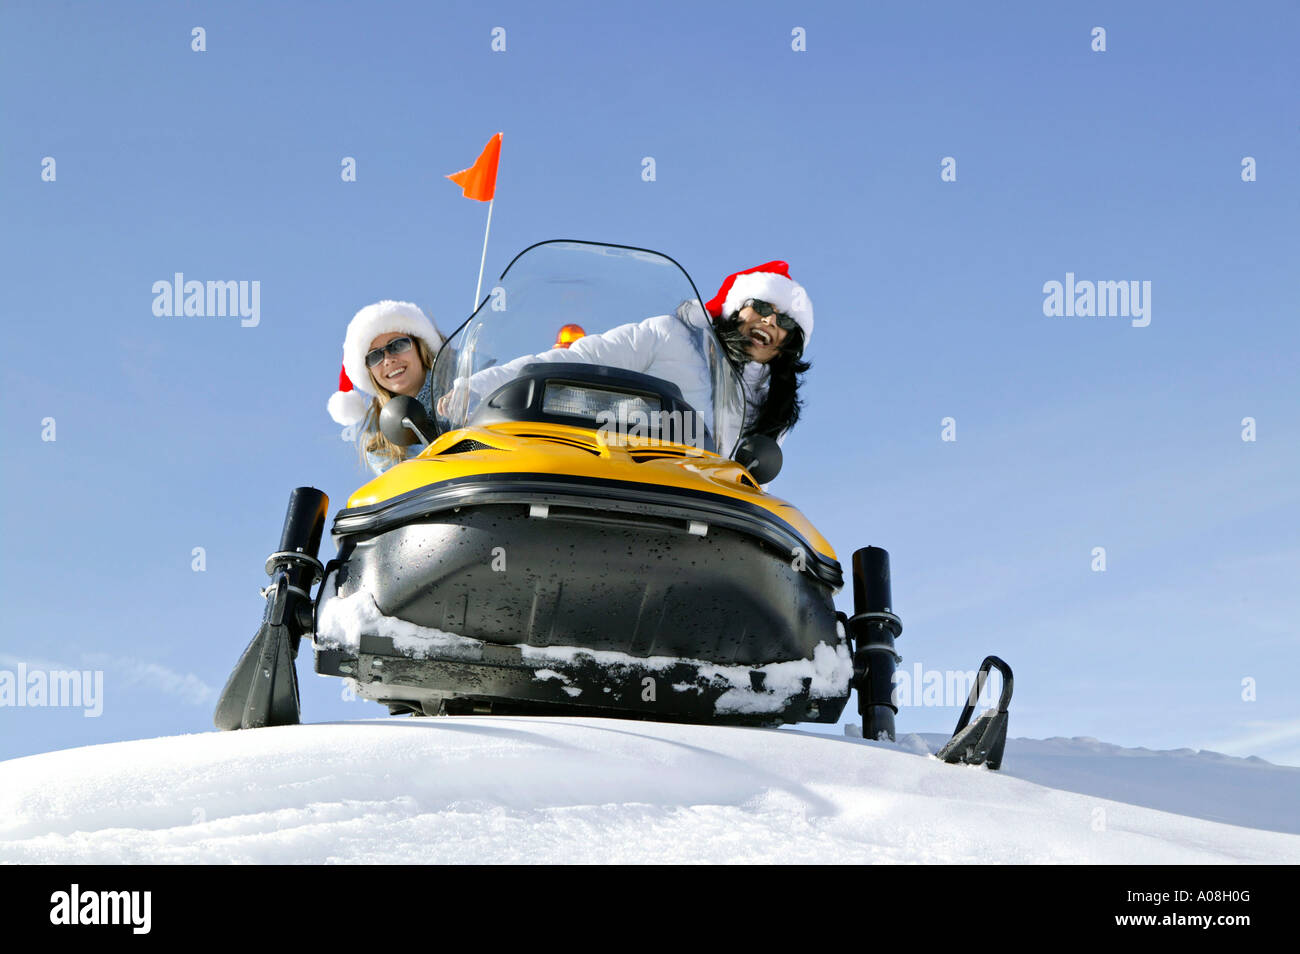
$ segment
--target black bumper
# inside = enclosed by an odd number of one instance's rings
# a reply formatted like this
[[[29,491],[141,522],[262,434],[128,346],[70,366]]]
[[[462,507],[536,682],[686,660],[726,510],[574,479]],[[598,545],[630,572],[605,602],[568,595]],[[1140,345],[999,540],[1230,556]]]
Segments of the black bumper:
[[[529,659],[518,647],[484,645],[479,659],[413,659],[395,650],[390,639],[363,636],[360,650],[317,649],[316,672],[355,679],[361,697],[389,705],[393,710],[428,714],[489,714],[591,716],[739,725],[767,725],[803,722],[836,723],[848,698],[847,684],[841,691],[813,688],[811,678],[795,686],[783,682],[775,692],[761,670],[747,671],[745,682],[684,660],[665,665],[610,664],[586,655],[570,661]]]

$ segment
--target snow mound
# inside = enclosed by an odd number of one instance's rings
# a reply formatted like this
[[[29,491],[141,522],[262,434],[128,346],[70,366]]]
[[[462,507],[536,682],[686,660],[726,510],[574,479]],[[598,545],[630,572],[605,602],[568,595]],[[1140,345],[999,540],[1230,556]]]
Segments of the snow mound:
[[[1237,827],[1053,789],[981,768],[947,765],[897,746],[783,730],[705,727],[593,719],[458,718],[393,719],[190,735],[72,749],[0,763],[0,861],[27,863],[371,863],[568,862],[577,863],[714,862],[1165,863],[1300,861],[1300,836]]]

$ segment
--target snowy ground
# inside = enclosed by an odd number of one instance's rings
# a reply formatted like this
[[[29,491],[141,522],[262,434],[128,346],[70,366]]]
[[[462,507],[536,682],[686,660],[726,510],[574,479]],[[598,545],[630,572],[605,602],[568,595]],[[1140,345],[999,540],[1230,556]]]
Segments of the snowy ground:
[[[1122,749],[1089,740],[1011,740],[1003,773],[941,763],[921,753],[932,740],[910,735],[894,746],[795,731],[681,726],[604,719],[457,718],[391,719],[161,738],[74,749],[0,762],[0,862],[159,863],[224,862],[278,863],[649,862],[1014,862],[1129,863],[1300,862],[1300,770],[1206,753]]]

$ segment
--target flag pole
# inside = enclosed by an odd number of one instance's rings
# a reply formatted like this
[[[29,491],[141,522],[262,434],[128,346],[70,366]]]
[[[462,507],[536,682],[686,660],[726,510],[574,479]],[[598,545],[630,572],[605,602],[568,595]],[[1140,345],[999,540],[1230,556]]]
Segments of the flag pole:
[[[478,308],[480,302],[481,286],[486,257],[486,252],[494,202],[494,198],[489,201],[489,205],[486,228],[477,286],[471,313]]]
[[[487,247],[489,239],[501,145],[503,133],[498,132],[487,143],[473,165],[446,177],[461,186],[464,197],[480,201],[488,201],[489,205],[480,267],[473,306],[474,311],[479,307]]]

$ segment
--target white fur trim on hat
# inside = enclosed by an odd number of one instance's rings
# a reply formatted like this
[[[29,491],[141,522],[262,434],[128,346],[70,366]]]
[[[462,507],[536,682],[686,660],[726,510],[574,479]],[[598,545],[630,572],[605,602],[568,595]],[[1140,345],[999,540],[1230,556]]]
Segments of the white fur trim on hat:
[[[422,339],[435,355],[440,348],[443,339],[432,322],[419,307],[412,303],[385,300],[369,305],[357,312],[348,326],[343,349],[343,366],[355,389],[373,397],[378,396],[371,383],[365,363],[365,355],[376,337],[390,333],[402,333]]]
[[[752,298],[768,302],[795,320],[803,332],[805,350],[810,340],[813,329],[813,308],[804,288],[793,280],[772,272],[753,272],[737,276],[726,297],[723,307],[723,316],[730,316],[740,310],[745,300]]]
[[[337,391],[328,399],[327,408],[332,419],[340,425],[346,427],[360,422],[365,416],[369,402],[364,395],[354,387],[351,391]]]

